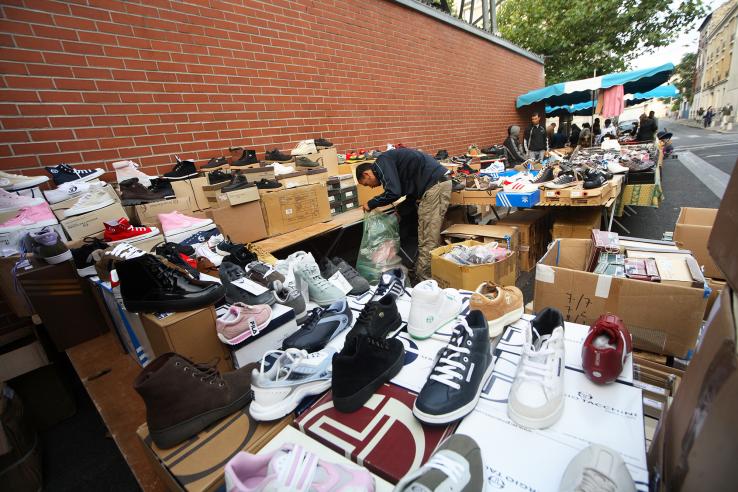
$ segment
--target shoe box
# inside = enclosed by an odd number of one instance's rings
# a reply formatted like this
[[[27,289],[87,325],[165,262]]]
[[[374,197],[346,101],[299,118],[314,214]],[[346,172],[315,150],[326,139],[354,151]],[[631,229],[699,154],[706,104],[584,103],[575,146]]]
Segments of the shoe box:
[[[272,307],[272,315],[269,324],[259,332],[238,345],[230,346],[234,367],[239,368],[251,363],[260,361],[265,353],[270,350],[281,349],[283,341],[298,329],[295,319],[295,313],[291,308],[275,303]],[[226,305],[218,309],[218,316],[225,314],[228,308]]]
[[[330,219],[330,210],[326,185],[318,184],[312,184],[289,189],[279,189],[261,194],[261,201],[262,213],[266,226],[268,235],[272,236],[300,229],[317,223],[324,222]]]
[[[249,186],[249,187],[238,190],[223,193],[218,195],[218,202],[217,207],[234,206],[255,201],[260,200],[260,194],[258,188],[255,186]]]
[[[270,180],[275,180],[274,166],[259,166],[253,168],[245,169],[241,169],[237,172],[242,175],[251,183],[255,183],[263,179]],[[289,163],[286,165],[290,165]]]
[[[716,300],[697,349],[687,368],[671,405],[661,420],[648,453],[648,463],[652,481],[650,490],[724,490],[738,479],[738,471],[735,466],[735,458],[738,454],[738,443],[735,430],[738,426],[738,415],[735,410],[738,400],[738,355],[736,351],[736,311],[738,307],[738,298],[731,287],[727,286]]]
[[[339,202],[332,202],[330,205],[330,212],[331,216],[334,216],[344,212],[342,202],[338,201]]]
[[[344,174],[340,175],[331,177],[325,182],[329,192],[339,192],[345,189],[352,188],[356,189],[357,186],[354,177],[350,174]]]
[[[175,197],[179,199],[189,199],[190,204],[192,211],[209,209],[210,205],[203,188],[208,185],[207,177],[198,177],[190,179],[170,181],[175,194]]]
[[[60,221],[65,219],[64,211],[75,205],[81,196],[82,195],[49,205],[52,211]],[[112,186],[108,185],[103,188],[111,198],[120,203],[120,198],[119,196]],[[93,180],[88,183],[100,183],[100,180]]]
[[[517,193],[498,191],[495,197],[496,206],[529,208],[535,206],[540,200],[540,190],[536,190],[531,192]]]
[[[259,450],[256,454],[261,455],[271,453],[281,448],[282,444],[289,443],[299,445],[308,452],[317,456],[319,460],[347,467],[357,467],[357,463],[353,463],[342,454],[338,453],[315,440],[307,436],[292,426],[286,426],[270,441]],[[374,475],[374,492],[392,492],[394,488],[393,485],[378,476]]]
[[[457,245],[474,246],[482,245],[483,243],[471,240],[442,246],[431,251],[431,271],[432,277],[443,288],[452,288],[469,290],[474,291],[482,282],[491,281],[501,285],[515,285],[517,274],[517,262],[518,254],[514,251],[505,259],[494,263],[473,265],[462,265],[442,257]]]
[[[195,492],[212,492],[225,489],[224,482],[224,467],[233,456],[240,451],[255,453],[272,440],[293,420],[291,415],[275,422],[259,423],[248,416],[248,407],[227,417],[190,439],[170,449],[161,449],[154,444],[149,434],[147,424],[142,424],[137,431],[137,435],[157,473],[169,490]]]
[[[276,178],[285,188],[292,188],[305,185],[310,184],[308,180],[308,171],[303,170],[285,174],[277,175]]]
[[[328,170],[324,167],[318,167],[316,168],[309,168],[306,170],[307,174],[307,180],[308,184],[317,184],[315,183],[323,184],[327,183],[329,176]]]
[[[343,212],[347,212],[357,208],[359,208],[358,199],[356,198],[352,198],[354,199],[348,199],[344,200],[341,204]]]
[[[329,147],[331,148],[322,149],[318,151],[318,155],[322,160],[321,162],[323,166],[327,170],[328,176],[335,176],[339,173],[339,169],[338,156],[337,151],[335,147]]]
[[[395,483],[407,473],[426,461],[443,439],[452,434],[457,425],[435,426],[424,426],[411,414],[416,395],[395,385],[386,384],[379,388],[363,407],[353,413],[340,413],[333,407],[330,390],[297,418],[293,425],[310,437],[354,462],[359,463],[384,480]]]
[[[70,240],[76,240],[99,233],[104,231],[104,223],[107,221],[116,221],[121,218],[129,218],[119,201],[112,204],[94,211],[62,220],[61,224]]]
[[[704,269],[705,276],[716,279],[724,279],[724,274],[715,263],[707,249],[707,245],[718,211],[717,209],[682,207],[674,229],[673,239],[680,248],[690,250],[699,263]]]
[[[262,212],[262,207],[257,192],[257,200],[233,205],[228,205],[210,209],[206,212],[208,218],[212,219],[222,234],[229,237],[232,241],[236,242],[245,243],[257,241],[268,237],[266,226]],[[241,190],[231,193],[249,192],[256,189],[255,187],[245,190]]]
[[[227,372],[233,369],[230,353],[217,336],[215,325],[216,316],[214,307],[210,306],[199,310],[174,313],[148,313],[141,315],[141,319],[145,333],[150,343],[154,358],[168,352],[175,352],[190,360],[201,361],[208,361],[219,357],[218,369],[222,372]]]
[[[630,172],[626,175],[627,177],[627,185],[644,184],[655,184],[657,177],[657,172],[654,170],[647,170],[649,171],[636,172],[634,173]]]
[[[536,210],[519,210],[506,216],[497,222],[497,225],[508,226],[517,226],[520,233],[520,250],[519,266],[521,271],[529,271],[535,268],[537,261],[543,256],[550,241],[550,216],[548,210]]]
[[[137,205],[128,208],[134,212],[130,216],[132,221],[135,220],[135,223],[142,226],[153,226],[161,229],[161,224],[158,218],[158,214],[167,213],[178,211],[186,215],[191,215],[194,211],[193,201],[191,197],[178,198]]]
[[[591,237],[592,230],[596,229],[600,229],[602,218],[601,208],[597,207],[583,207],[573,209],[569,208],[559,209],[553,211],[552,239],[567,238],[576,238],[587,239]]]
[[[554,307],[563,312],[565,320],[585,324],[592,324],[602,313],[611,312],[620,316],[632,334],[635,348],[651,352],[685,358],[697,340],[708,296],[703,286],[695,287],[692,281],[674,281],[650,282],[634,279],[586,272],[593,247],[591,239],[566,239],[556,239],[537,265],[535,279],[534,311],[544,307]],[[674,273],[681,273],[675,258],[670,265]]]

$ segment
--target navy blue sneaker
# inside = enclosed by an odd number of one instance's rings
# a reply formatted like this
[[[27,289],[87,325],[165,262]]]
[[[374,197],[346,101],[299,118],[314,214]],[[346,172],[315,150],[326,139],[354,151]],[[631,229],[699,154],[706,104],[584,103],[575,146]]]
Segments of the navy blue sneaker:
[[[182,245],[191,246],[208,241],[210,238],[219,234],[219,230],[216,228],[205,231],[201,231],[194,234],[179,243]]]
[[[321,350],[340,333],[350,327],[353,315],[351,310],[346,300],[342,299],[335,302],[326,308],[317,308],[312,311],[307,321],[294,333],[285,339],[283,343],[283,350],[294,348],[304,350],[311,353]]]
[[[99,177],[103,175],[105,171],[99,168],[93,169],[76,169],[67,164],[60,164],[56,166],[48,166],[44,168],[50,173],[55,184],[58,186],[64,183],[75,181],[88,181]]]

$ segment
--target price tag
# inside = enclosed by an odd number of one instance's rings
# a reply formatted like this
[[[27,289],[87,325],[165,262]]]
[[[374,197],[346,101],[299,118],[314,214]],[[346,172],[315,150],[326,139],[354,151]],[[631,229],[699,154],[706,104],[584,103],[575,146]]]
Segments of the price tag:
[[[249,279],[245,278],[241,278],[231,283],[236,286],[257,296],[268,292],[268,289],[261,285]]]
[[[571,191],[570,197],[573,198],[578,198],[583,196],[582,193],[584,192],[580,191]]]
[[[346,294],[352,290],[352,286],[350,284],[341,273],[339,270],[334,275],[329,278],[328,281],[340,290],[341,290],[343,294]]]

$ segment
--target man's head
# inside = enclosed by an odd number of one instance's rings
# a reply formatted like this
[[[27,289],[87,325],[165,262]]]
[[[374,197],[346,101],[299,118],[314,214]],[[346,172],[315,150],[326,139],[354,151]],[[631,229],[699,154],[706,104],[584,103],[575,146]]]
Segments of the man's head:
[[[535,112],[534,112],[531,117],[531,121],[534,126],[539,125],[540,123],[540,117],[539,113]]]
[[[549,130],[552,134],[554,132],[556,127],[556,123],[550,123],[552,124],[548,125]]]
[[[610,126],[612,122],[611,119],[606,119],[605,122],[605,126],[606,128]]]
[[[373,188],[381,185],[372,168],[372,163],[362,163],[357,166],[355,171],[356,179],[359,184]]]
[[[650,111],[648,117],[653,119],[655,115],[655,112],[654,111]]]

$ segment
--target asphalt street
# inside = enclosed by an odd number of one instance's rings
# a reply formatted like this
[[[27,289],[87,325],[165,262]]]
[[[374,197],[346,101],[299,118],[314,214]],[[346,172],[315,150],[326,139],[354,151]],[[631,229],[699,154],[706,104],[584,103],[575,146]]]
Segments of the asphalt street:
[[[662,119],[659,123],[659,127],[673,133],[674,154],[677,158],[665,160],[661,176],[664,198],[659,208],[641,207],[632,207],[627,210],[630,214],[617,219],[630,233],[613,224],[613,231],[625,235],[655,239],[661,239],[665,232],[673,231],[681,207],[719,208],[723,192],[738,158],[738,133],[723,134],[710,130],[688,126],[684,124]]]

